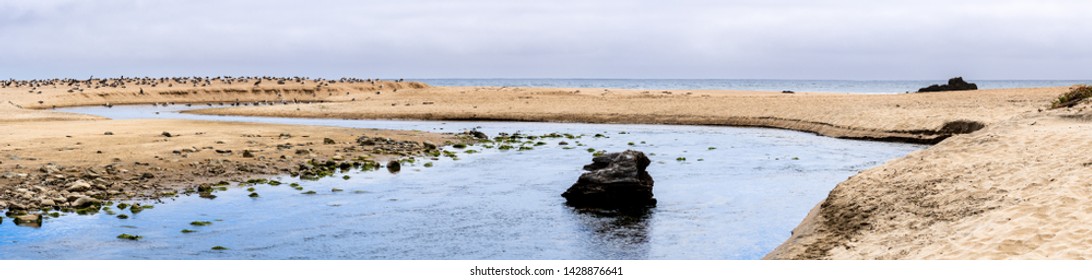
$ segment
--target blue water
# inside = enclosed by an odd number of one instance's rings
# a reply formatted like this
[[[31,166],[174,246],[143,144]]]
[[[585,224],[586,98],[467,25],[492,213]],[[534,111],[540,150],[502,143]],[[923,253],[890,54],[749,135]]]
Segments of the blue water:
[[[788,90],[802,92],[859,93],[895,93],[914,92],[920,88],[935,84],[946,84],[948,79],[936,80],[788,80],[765,79],[413,79],[436,86],[492,86],[527,87],[593,88],[642,89],[707,90],[738,90],[779,91]],[[1077,84],[1092,84],[1092,80],[968,80],[968,82],[976,83],[980,89],[1007,88],[1020,88],[1066,86]]]
[[[925,147],[920,145],[843,140],[777,129],[692,126],[490,122],[300,119],[188,115],[175,112],[186,107],[117,106],[63,109],[118,119],[171,118],[353,127],[410,129],[438,132],[454,132],[477,128],[486,133],[515,132],[538,135],[554,132],[585,135],[578,139],[543,139],[546,144],[527,151],[502,151],[477,145],[466,148],[481,151],[470,155],[463,149],[445,148],[458,153],[460,160],[419,158],[416,164],[407,164],[400,173],[353,171],[317,181],[304,181],[284,176],[276,178],[286,185],[255,187],[261,198],[251,198],[241,187],[218,193],[214,201],[187,195],[168,199],[136,215],[114,208],[131,217],[123,220],[107,214],[84,216],[72,214],[46,220],[41,228],[17,227],[9,219],[0,224],[0,259],[759,259],[786,239],[797,224],[837,184],[855,173]],[[581,212],[566,206],[560,194],[573,184],[591,158],[588,148],[611,151],[634,149],[646,152],[654,163],[648,169],[654,180],[658,206],[644,216],[615,216]],[[304,194],[287,186],[294,181],[317,194]],[[116,239],[122,233],[144,236],[138,241]],[[214,224],[201,227],[189,225],[193,221],[210,221]],[[223,251],[210,250],[214,245],[230,248]]]

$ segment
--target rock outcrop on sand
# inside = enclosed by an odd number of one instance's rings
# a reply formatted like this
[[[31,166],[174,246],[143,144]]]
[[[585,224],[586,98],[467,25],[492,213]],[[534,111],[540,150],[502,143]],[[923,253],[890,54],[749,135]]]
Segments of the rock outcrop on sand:
[[[948,83],[945,85],[936,84],[920,89],[916,92],[930,92],[951,91],[974,90],[978,89],[976,84],[972,83],[968,83],[964,81],[962,77],[956,77],[948,80]]]
[[[653,196],[653,179],[646,170],[650,162],[643,152],[630,150],[619,153],[609,153],[594,157],[592,163],[584,166],[583,169],[589,171],[581,175],[576,183],[561,195],[566,198],[568,205],[580,208],[625,209],[655,207],[656,200]]]

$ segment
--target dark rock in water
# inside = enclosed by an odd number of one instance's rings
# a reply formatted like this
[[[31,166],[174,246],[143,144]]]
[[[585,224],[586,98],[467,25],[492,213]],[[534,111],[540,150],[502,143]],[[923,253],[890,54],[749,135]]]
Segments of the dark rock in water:
[[[386,167],[390,173],[396,173],[400,171],[400,164],[398,161],[392,160],[387,163]]]
[[[977,85],[973,83],[968,83],[964,81],[962,77],[956,77],[948,80],[948,84],[944,85],[935,84],[924,88],[919,89],[918,92],[931,92],[950,91],[973,90],[978,90]]]
[[[475,130],[471,130],[464,133],[467,135],[469,135],[477,139],[489,139],[489,136],[482,132]]]
[[[654,180],[646,171],[651,161],[641,151],[626,150],[620,153],[610,153],[594,157],[591,164],[585,165],[584,169],[588,171],[580,176],[577,182],[561,195],[566,198],[568,205],[580,208],[626,209],[653,207],[657,204],[652,192]]]

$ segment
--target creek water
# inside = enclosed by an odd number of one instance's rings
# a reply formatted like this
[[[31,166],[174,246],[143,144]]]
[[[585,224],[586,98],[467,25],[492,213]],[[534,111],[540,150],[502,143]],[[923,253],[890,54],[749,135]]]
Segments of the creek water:
[[[577,139],[545,139],[546,144],[527,151],[488,149],[478,145],[462,149],[444,148],[459,153],[459,160],[419,158],[396,175],[385,171],[352,171],[316,181],[303,181],[285,176],[276,177],[284,186],[255,185],[259,198],[250,198],[244,188],[232,187],[210,200],[187,195],[152,202],[155,207],[136,214],[114,208],[113,212],[130,215],[127,220],[102,212],[95,215],[68,214],[45,220],[41,228],[17,227],[9,219],[0,224],[0,259],[758,259],[785,240],[796,225],[837,184],[857,172],[924,147],[920,145],[843,140],[777,129],[693,126],[497,122],[301,119],[193,115],[176,113],[187,107],[116,106],[63,109],[118,119],[167,118],[417,130],[436,132],[458,132],[475,128],[492,136],[502,132],[540,135],[554,132],[584,135]],[[654,179],[658,206],[640,216],[581,212],[565,205],[561,193],[574,183],[592,156],[587,148],[610,151],[641,150],[654,161],[648,169]],[[122,233],[143,236],[137,241],[117,239]],[[311,195],[287,186],[297,182]],[[194,226],[193,221],[210,221],[210,225]],[[557,144],[566,140],[572,149]],[[211,250],[218,245],[228,250]]]

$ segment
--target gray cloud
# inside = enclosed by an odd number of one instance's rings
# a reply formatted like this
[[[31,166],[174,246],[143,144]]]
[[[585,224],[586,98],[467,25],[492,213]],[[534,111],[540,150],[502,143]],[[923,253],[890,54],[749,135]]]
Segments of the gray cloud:
[[[0,2],[0,78],[74,77],[132,75],[303,75],[319,77],[436,77],[735,78],[934,79],[959,75],[983,79],[1086,79],[1092,77],[1092,56],[1086,50],[1092,41],[1092,22],[1083,15],[1092,8],[1089,1],[863,1],[547,1],[173,1],[49,1],[19,0]]]

